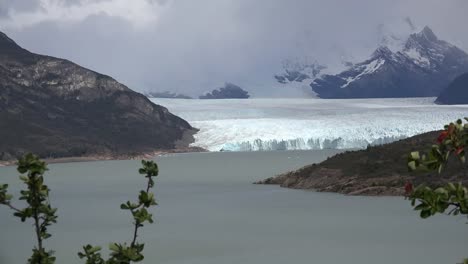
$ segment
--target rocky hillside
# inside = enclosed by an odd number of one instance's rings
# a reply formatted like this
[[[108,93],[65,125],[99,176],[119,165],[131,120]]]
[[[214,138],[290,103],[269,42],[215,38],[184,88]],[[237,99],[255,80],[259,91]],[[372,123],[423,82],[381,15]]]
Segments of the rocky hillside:
[[[436,100],[436,103],[443,104],[468,104],[468,72],[459,76],[444,90],[442,92]]]
[[[244,90],[238,86],[234,84],[230,83],[226,83],[225,86],[218,89],[216,89],[211,92],[206,94],[199,97],[201,99],[246,99],[250,97],[250,96],[247,91]]]
[[[421,31],[410,35],[404,44],[402,50],[393,51],[386,46],[379,47],[368,60],[355,64],[346,70],[336,75],[324,75],[314,80],[310,85],[315,93],[322,98],[378,98],[401,97],[422,97],[437,96],[457,76],[468,71],[468,54],[451,44],[438,38],[428,26]]]
[[[461,181],[467,183],[468,179],[463,173],[468,173],[466,168],[460,172],[460,163],[453,160],[442,176],[431,173],[425,174],[419,174],[409,173],[407,167],[407,159],[409,152],[417,150],[428,150],[435,141],[439,132],[430,132],[388,144],[370,147],[364,150],[354,151],[348,151],[334,156],[318,164],[314,164],[258,182],[258,184],[276,184],[286,188],[303,189],[310,189],[321,192],[333,192],[352,195],[402,195],[404,192],[403,188],[406,182],[410,181],[417,185],[424,183],[436,186],[448,181]]]
[[[96,154],[119,155],[131,155],[159,149],[171,149],[188,144],[195,130],[184,120],[170,113],[166,108],[153,104],[144,96],[129,89],[112,78],[87,69],[66,60],[35,54],[22,48],[4,34],[0,32],[0,161],[13,159],[26,152],[33,152],[43,157],[59,157],[92,155]]]

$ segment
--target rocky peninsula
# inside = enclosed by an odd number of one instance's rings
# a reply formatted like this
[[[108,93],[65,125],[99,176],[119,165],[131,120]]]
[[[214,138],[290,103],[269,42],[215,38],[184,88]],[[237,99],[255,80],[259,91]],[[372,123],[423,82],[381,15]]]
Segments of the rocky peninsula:
[[[370,146],[366,149],[354,151],[347,151],[333,156],[318,164],[312,164],[299,169],[278,175],[261,181],[255,184],[272,184],[287,188],[312,190],[320,192],[332,192],[351,195],[386,196],[396,196],[404,194],[404,184],[411,181],[414,185],[425,184],[432,186],[439,186],[447,182],[468,182],[467,169],[453,160],[441,176],[434,173],[410,173],[407,168],[407,159],[409,152],[417,150],[429,150],[434,143],[439,132],[429,132],[388,144],[377,146]]]

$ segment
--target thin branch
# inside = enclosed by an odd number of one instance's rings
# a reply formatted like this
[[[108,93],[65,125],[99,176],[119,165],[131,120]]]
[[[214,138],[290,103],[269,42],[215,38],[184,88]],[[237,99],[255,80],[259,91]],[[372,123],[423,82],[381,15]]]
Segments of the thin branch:
[[[42,252],[43,250],[42,240],[40,228],[40,214],[38,211],[38,206],[40,203],[38,196],[39,195],[35,187],[33,186],[36,184],[38,176],[35,173],[30,176],[29,175],[30,180],[28,184],[30,186],[28,186],[31,191],[31,198],[32,198],[30,203],[33,213],[33,217],[38,247],[39,252]],[[42,257],[43,256],[39,255],[39,263],[42,263]]]
[[[15,207],[9,202],[4,202],[6,203],[2,203],[7,206],[11,209],[17,212],[21,212],[21,210]]]
[[[142,225],[138,223],[135,220],[135,224],[133,238],[131,244],[132,247],[134,247],[136,243],[136,240],[138,236],[138,230]],[[148,193],[151,187],[151,185],[150,183],[152,179],[152,176],[147,176],[148,180],[147,184],[146,193]],[[140,209],[143,205],[144,204],[140,204],[138,208],[136,209]],[[133,215],[134,210],[131,210],[131,211]]]
[[[138,236],[138,229],[140,224],[135,221],[134,231],[133,238],[132,243],[131,241],[131,246],[134,247],[136,242],[136,240]]]

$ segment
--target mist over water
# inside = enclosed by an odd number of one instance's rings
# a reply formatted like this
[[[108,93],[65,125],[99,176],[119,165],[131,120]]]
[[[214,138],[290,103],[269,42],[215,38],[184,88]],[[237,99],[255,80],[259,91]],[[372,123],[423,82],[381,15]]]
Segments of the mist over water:
[[[465,256],[467,240],[466,218],[440,216],[421,221],[408,202],[400,197],[356,197],[279,188],[275,186],[255,185],[250,183],[279,173],[321,160],[337,152],[333,150],[313,151],[239,152],[181,154],[155,158],[160,168],[160,174],[156,180],[155,193],[159,204],[154,211],[155,224],[143,227],[140,238],[146,243],[144,264],[269,264],[302,263],[332,264],[341,263],[364,264],[388,264],[401,263],[424,264],[457,263]],[[108,242],[128,240],[132,237],[131,215],[119,209],[119,204],[129,199],[133,200],[144,185],[144,179],[137,172],[139,161],[106,161],[51,165],[45,179],[52,191],[51,198],[52,205],[58,208],[58,224],[50,228],[53,236],[46,244],[47,248],[57,250],[57,263],[76,264],[81,263],[76,254],[81,246],[89,243],[107,248]],[[32,226],[12,216],[12,212],[1,206],[0,211],[0,264],[24,264],[34,243]],[[10,183],[12,193],[16,194],[21,185],[14,167],[2,167],[0,171],[0,182]]]
[[[443,125],[468,115],[468,106],[445,106],[433,104],[434,98],[400,98],[398,99],[347,99],[343,100],[297,99],[197,100],[161,99],[151,99],[156,103],[165,106],[172,112],[180,116],[200,130],[195,136],[194,146],[199,146],[212,151],[253,151],[286,150],[335,149],[364,148],[370,145],[383,144],[425,132],[443,129]]]

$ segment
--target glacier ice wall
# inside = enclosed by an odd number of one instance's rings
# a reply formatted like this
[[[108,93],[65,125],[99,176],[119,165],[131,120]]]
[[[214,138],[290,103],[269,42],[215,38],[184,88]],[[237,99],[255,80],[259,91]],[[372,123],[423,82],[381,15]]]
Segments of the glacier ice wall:
[[[445,123],[449,122],[468,115],[468,106],[444,106],[432,104],[434,98],[417,98],[413,99],[358,99],[336,100],[312,99],[259,99],[237,100],[193,100],[171,99],[152,99],[156,103],[165,106],[172,112],[184,118],[200,130],[195,136],[195,141],[193,145],[205,148],[211,151],[252,151],[285,150],[334,149],[366,148],[366,146],[387,143],[421,133],[441,129]]]

